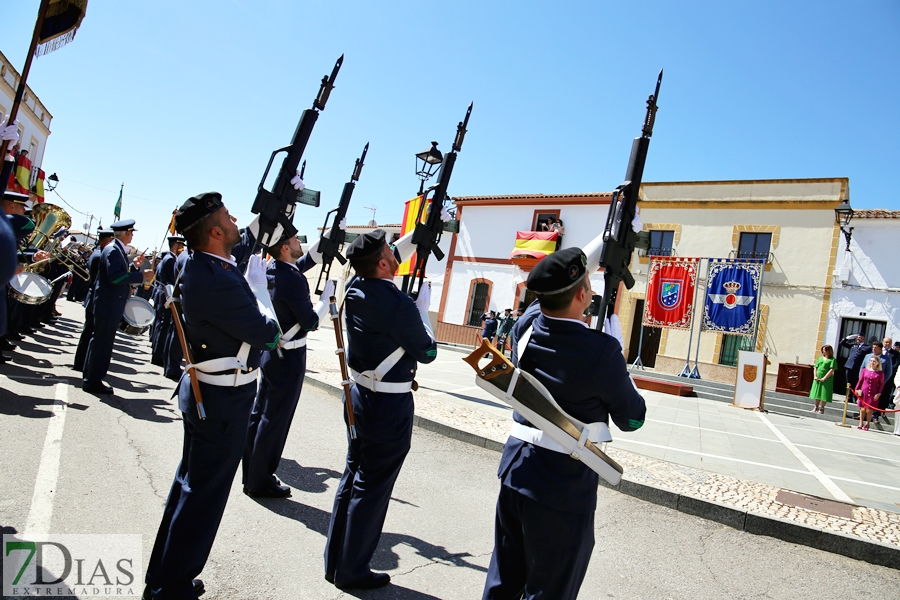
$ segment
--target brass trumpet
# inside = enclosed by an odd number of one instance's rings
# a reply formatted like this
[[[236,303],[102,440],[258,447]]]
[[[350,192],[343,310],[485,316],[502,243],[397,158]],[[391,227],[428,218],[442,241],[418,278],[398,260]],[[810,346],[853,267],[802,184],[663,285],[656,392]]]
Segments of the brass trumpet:
[[[89,272],[80,264],[73,259],[65,249],[58,246],[56,246],[47,251],[50,255],[48,258],[35,262],[27,266],[24,270],[30,272],[40,272],[39,265],[48,264],[53,261],[57,260],[63,264],[76,276],[86,281],[90,280]]]

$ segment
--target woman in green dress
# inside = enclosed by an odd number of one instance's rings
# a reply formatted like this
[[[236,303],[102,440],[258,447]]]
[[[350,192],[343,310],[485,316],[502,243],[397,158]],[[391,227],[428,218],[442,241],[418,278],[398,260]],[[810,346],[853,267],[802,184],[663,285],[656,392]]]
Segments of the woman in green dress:
[[[825,414],[825,404],[832,402],[834,380],[833,378],[836,366],[836,362],[832,346],[828,345],[824,345],[821,349],[822,356],[817,359],[814,368],[814,381],[812,385],[809,397],[815,400],[814,412]]]

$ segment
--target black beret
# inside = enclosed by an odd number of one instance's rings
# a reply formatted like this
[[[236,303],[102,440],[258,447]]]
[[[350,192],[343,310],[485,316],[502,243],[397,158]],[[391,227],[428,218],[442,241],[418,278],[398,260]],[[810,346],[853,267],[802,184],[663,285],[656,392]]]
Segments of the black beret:
[[[131,219],[121,220],[114,223],[109,227],[115,232],[133,230],[134,230],[135,220]]]
[[[207,192],[193,197],[187,200],[177,211],[175,217],[175,226],[177,231],[183,234],[186,229],[195,224],[201,219],[206,216],[213,213],[223,206],[221,193],[215,192]]]
[[[572,248],[564,249],[553,253],[542,259],[532,270],[527,279],[527,288],[538,295],[562,293],[572,288],[581,281],[585,274],[587,261],[585,254],[578,248]]]
[[[360,235],[350,244],[346,252],[346,258],[352,262],[365,259],[376,255],[381,252],[386,243],[385,238],[385,230],[377,229],[374,231]]]
[[[7,215],[6,217],[14,233],[16,240],[19,241],[30,235],[34,232],[35,226],[34,222],[30,218],[23,215]]]

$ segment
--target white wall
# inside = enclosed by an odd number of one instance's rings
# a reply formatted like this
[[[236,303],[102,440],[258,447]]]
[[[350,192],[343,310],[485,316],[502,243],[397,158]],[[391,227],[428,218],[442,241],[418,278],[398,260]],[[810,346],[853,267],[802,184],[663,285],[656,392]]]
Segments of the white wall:
[[[825,338],[826,342],[835,345],[839,341],[841,321],[845,318],[887,322],[886,333],[895,340],[900,339],[900,262],[894,249],[900,239],[900,219],[890,218],[857,218],[852,221],[853,231],[849,254],[847,253],[845,239],[841,236]],[[900,216],[899,212],[876,211],[891,215]]]

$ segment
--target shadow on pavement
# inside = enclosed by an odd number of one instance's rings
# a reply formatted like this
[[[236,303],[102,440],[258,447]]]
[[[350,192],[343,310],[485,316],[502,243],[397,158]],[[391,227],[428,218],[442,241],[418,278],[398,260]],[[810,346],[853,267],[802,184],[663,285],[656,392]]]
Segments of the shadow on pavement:
[[[464,559],[474,556],[469,552],[451,553],[444,547],[430,543],[410,535],[390,532],[383,532],[371,563],[371,568],[381,571],[393,570],[399,568],[399,555],[392,550],[395,546],[403,545],[414,549],[418,555],[430,561],[438,561],[472,569],[486,573],[486,568],[469,562]],[[326,537],[331,513],[288,499],[254,499],[255,502],[279,515],[299,522],[311,530]],[[377,591],[365,591],[365,598],[435,598],[415,591],[391,585],[383,590],[386,595],[375,595]],[[407,593],[412,595],[399,595],[402,589]]]
[[[276,474],[282,482],[301,491],[311,493],[322,493],[329,489],[325,483],[328,479],[340,479],[342,474],[330,469],[315,467],[304,467],[292,459],[282,459],[277,470]]]
[[[172,413],[173,408],[166,400],[157,398],[139,399],[129,399],[118,397],[114,395],[97,395],[100,402],[106,405],[119,410],[135,419],[151,422],[166,423],[177,420],[175,416],[169,416],[160,413],[164,411]],[[114,379],[107,376],[107,380]]]

